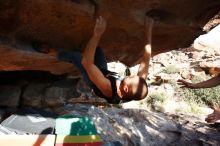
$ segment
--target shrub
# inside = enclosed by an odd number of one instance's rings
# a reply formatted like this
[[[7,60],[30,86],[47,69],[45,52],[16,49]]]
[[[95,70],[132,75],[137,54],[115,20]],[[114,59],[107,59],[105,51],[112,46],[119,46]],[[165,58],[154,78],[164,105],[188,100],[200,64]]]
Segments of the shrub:
[[[153,105],[157,102],[163,103],[167,98],[167,96],[165,92],[154,92],[150,94],[149,94],[147,98],[147,102],[149,105]]]
[[[178,68],[174,65],[169,65],[171,66],[168,66],[161,71],[161,72],[169,74],[172,74],[180,72],[180,69]]]
[[[220,105],[220,87],[212,87],[214,88],[210,88],[194,89],[178,89],[181,95],[183,95],[188,101],[195,102],[199,104],[213,105],[215,104]],[[193,83],[202,82],[200,81],[208,80],[197,76],[194,76],[192,80]]]
[[[168,80],[168,84],[169,84],[175,89],[179,88],[179,87],[176,80]]]

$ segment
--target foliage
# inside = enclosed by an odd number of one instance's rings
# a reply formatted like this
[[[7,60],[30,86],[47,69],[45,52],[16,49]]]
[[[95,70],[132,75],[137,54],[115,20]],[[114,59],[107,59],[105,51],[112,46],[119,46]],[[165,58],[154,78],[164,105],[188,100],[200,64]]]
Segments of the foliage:
[[[151,105],[153,105],[157,102],[163,103],[163,101],[164,103],[167,98],[167,96],[165,92],[154,92],[150,94],[149,94],[147,98],[147,103]]]
[[[179,87],[176,80],[169,80],[168,83],[175,89],[179,88]]]
[[[161,71],[162,72],[164,73],[171,74],[177,73],[181,70],[178,68],[174,65],[171,65],[169,66],[168,66]]]
[[[202,114],[202,113],[199,107],[202,105],[200,104],[199,104],[194,101],[188,101],[188,103],[190,106],[190,112],[198,115],[198,114]]]
[[[186,100],[191,101],[189,102],[194,102],[198,104],[202,104],[213,105],[215,104],[220,105],[220,87],[214,87],[212,88],[193,89],[179,89],[180,94],[184,96]],[[204,79],[198,76],[194,76],[192,80],[193,83],[202,82],[200,81],[208,80],[206,79],[208,78]]]

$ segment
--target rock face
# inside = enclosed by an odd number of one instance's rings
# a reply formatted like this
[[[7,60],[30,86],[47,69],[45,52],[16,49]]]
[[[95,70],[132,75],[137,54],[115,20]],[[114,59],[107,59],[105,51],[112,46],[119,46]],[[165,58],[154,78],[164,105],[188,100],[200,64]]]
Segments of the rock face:
[[[194,43],[194,48],[202,50],[203,48],[203,50],[207,50],[209,48],[216,50],[220,51],[218,50],[220,50],[219,45],[220,47],[220,37],[219,39],[220,31],[220,25],[217,26],[208,33],[204,35],[202,35],[195,40]]]
[[[212,146],[219,146],[219,134],[218,127],[201,122],[201,119],[192,116],[174,115],[151,112],[147,110],[133,109],[132,108],[128,109],[106,108],[99,108],[92,106],[78,104],[74,105],[67,105],[64,107],[56,109],[61,112],[65,115],[84,116],[90,117],[97,129],[104,143],[111,142],[120,142],[121,145],[126,146],[184,146],[188,145],[199,146],[203,145]]]
[[[56,63],[55,58],[49,60],[47,56],[39,57],[39,53],[34,53],[29,43],[35,41],[44,42],[56,47],[71,50],[82,51],[85,45],[92,34],[96,16],[101,15],[107,19],[108,23],[107,29],[100,43],[106,55],[108,60],[119,60],[128,65],[136,64],[142,53],[142,49],[145,41],[144,24],[145,14],[154,18],[156,22],[153,32],[153,53],[156,54],[188,45],[193,42],[194,38],[202,33],[202,27],[213,17],[219,12],[220,5],[220,1],[214,1],[186,0],[174,1],[152,0],[148,1],[144,0],[133,1],[129,0],[125,1],[121,0],[114,1],[110,0],[48,0],[28,1],[30,0],[17,0],[16,2],[8,0],[1,0],[0,5],[0,34],[1,44],[5,44],[11,46],[15,55],[10,56],[10,50],[1,46],[0,51],[9,58],[0,59],[0,70],[44,70],[59,74],[72,71],[69,64]],[[30,55],[29,58],[23,59],[23,55],[26,56]],[[28,50],[32,50],[32,54],[27,54]],[[24,52],[20,53],[21,48]],[[8,66],[4,64],[8,62]],[[40,63],[36,64],[39,60]],[[55,68],[50,66],[56,66]]]

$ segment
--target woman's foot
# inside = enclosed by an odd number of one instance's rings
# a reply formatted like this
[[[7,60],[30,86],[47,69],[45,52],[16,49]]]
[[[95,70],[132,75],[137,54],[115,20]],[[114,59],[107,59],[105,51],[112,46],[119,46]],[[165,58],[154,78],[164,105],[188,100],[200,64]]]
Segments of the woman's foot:
[[[220,108],[214,108],[214,109],[213,113],[208,115],[205,120],[205,121],[209,123],[213,123],[217,121],[218,120],[220,120]]]

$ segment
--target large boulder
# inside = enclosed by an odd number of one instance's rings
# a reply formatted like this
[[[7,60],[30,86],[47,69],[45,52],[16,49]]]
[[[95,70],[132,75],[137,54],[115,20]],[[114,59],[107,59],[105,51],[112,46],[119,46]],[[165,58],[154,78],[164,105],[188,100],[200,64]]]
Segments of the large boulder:
[[[56,108],[55,111],[61,115],[85,116],[90,118],[96,126],[97,131],[101,137],[106,146],[108,142],[117,142],[124,146],[190,146],[188,145],[197,146],[219,146],[220,139],[219,138],[219,132],[216,127],[207,124],[203,122],[204,120],[201,116],[201,118],[180,114],[165,114],[153,112],[146,110],[136,109],[132,107],[125,109],[113,108],[115,107],[107,108],[96,107],[89,105],[76,104],[74,105],[67,105],[63,107]]]
[[[154,18],[156,22],[153,32],[153,53],[155,54],[186,46],[192,43],[196,37],[203,33],[203,26],[220,11],[220,1],[183,0],[175,1],[153,0],[140,0],[136,1],[126,0],[128,1],[120,0],[115,1],[109,0],[39,0],[35,1],[23,0],[12,1],[8,0],[0,0],[0,39],[2,44],[6,44],[9,48],[0,46],[0,52],[4,54],[4,59],[0,59],[0,70],[44,70],[59,74],[66,72],[72,72],[70,64],[58,63],[55,58],[49,58],[45,55],[39,57],[39,54],[34,52],[30,45],[17,45],[25,42],[26,44],[35,41],[47,43],[55,47],[69,50],[82,51],[92,34],[96,16],[101,15],[107,19],[108,23],[107,29],[100,43],[106,55],[108,60],[119,60],[128,65],[132,65],[138,62],[140,58],[145,40],[144,22],[145,14]],[[27,51],[33,51],[28,54]],[[14,54],[10,52],[13,50]]]

